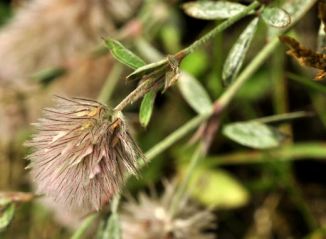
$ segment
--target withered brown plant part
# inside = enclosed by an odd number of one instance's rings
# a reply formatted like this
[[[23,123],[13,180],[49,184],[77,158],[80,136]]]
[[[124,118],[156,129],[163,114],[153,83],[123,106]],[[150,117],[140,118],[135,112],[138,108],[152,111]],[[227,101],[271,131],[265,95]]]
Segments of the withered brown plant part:
[[[38,131],[26,145],[32,147],[34,151],[27,158],[30,162],[31,175],[36,184],[37,192],[51,197],[61,205],[76,211],[85,213],[102,208],[120,189],[125,172],[137,174],[137,160],[144,157],[140,149],[127,131],[125,123],[121,117],[113,116],[111,110],[106,106],[96,101],[79,98],[64,98],[57,95],[56,99],[57,103],[55,107],[44,109],[44,115],[35,125]]]
[[[206,239],[212,239],[217,237],[211,232],[207,232],[207,230],[214,230],[215,226],[215,216],[210,210],[201,210],[197,205],[190,201],[188,197],[184,197],[183,199],[176,209],[174,216],[171,214],[170,209],[175,193],[175,186],[172,184],[165,183],[165,193],[160,197],[156,196],[156,192],[151,195],[147,195],[143,193],[140,194],[137,201],[131,198],[123,205],[121,215],[122,239]]]
[[[315,78],[317,80],[322,80],[326,75],[326,54],[314,52],[313,50],[309,49],[306,48],[293,38],[286,36],[282,36],[281,35],[280,40],[284,43],[291,49],[286,52],[291,56],[294,57],[301,65],[314,68],[319,70]]]

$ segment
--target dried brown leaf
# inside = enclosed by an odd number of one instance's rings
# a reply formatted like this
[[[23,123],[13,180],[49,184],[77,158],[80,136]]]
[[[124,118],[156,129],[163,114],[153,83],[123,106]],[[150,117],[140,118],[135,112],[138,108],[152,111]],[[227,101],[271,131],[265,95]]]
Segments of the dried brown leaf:
[[[316,80],[320,80],[319,81],[324,79],[325,77],[326,79],[326,71],[322,70],[319,70],[321,71],[318,71],[314,79]]]
[[[320,53],[318,53],[310,49],[306,48],[293,38],[286,36],[281,36],[279,39],[291,49],[286,52],[291,56],[294,57],[300,64],[307,67],[311,67],[320,70],[315,78],[316,80],[320,80],[324,78],[326,74],[326,54]]]
[[[6,199],[11,201],[14,202],[28,202],[32,200],[32,199],[36,196],[31,193],[19,192],[0,192],[0,200],[2,199]]]

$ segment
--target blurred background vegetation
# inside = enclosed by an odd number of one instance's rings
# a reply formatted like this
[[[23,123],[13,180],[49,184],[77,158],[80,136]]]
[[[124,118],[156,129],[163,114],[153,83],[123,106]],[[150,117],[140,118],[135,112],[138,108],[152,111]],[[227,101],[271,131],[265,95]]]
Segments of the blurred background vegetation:
[[[86,7],[93,1],[37,0],[2,0],[0,4],[0,108],[0,140],[0,191],[32,192],[33,188],[25,169],[27,149],[22,146],[32,131],[29,125],[40,115],[41,108],[50,104],[53,94],[96,98],[104,86],[111,94],[109,104],[115,106],[135,87],[135,83],[126,83],[123,78],[132,71],[116,61],[104,47],[101,37],[109,36],[119,40],[148,62],[157,61],[160,57],[178,52],[218,24],[222,20],[200,20],[187,15],[180,6],[186,1],[168,0],[136,1],[130,5],[130,1],[108,1],[108,19],[101,20],[103,12],[89,18],[85,17],[93,7]],[[305,238],[320,239],[325,238],[326,214],[325,164],[326,154],[326,87],[323,80],[317,81],[313,80],[315,72],[312,68],[304,67],[286,54],[287,47],[281,44],[262,66],[241,88],[226,111],[220,116],[221,128],[230,123],[297,111],[314,112],[313,116],[300,118],[290,121],[272,123],[285,137],[280,146],[265,150],[253,149],[239,144],[225,136],[221,130],[215,134],[207,155],[201,162],[190,183],[191,197],[204,208],[211,208],[216,216],[216,235],[221,239],[246,238]],[[137,140],[145,152],[165,137],[197,114],[184,98],[177,87],[171,87],[163,94],[157,93],[151,120],[145,129],[138,122],[139,102],[131,105],[125,113]],[[203,47],[193,52],[182,61],[180,69],[194,76],[207,92],[212,101],[219,97],[225,89],[222,83],[222,70],[229,51],[253,17],[244,18],[217,36]],[[76,225],[62,219],[64,212],[53,212],[46,203],[34,199],[17,203],[12,221],[0,234],[0,238],[11,239],[69,238]],[[125,190],[134,195],[150,186],[162,190],[162,179],[181,178],[194,151],[189,135],[152,160],[142,171],[140,180],[129,180]],[[290,32],[304,47],[317,50],[320,24],[316,3]],[[270,27],[260,21],[251,45],[244,61],[244,66],[251,62],[269,40]],[[72,12],[62,16],[68,18],[80,10],[82,18],[60,21],[58,12],[62,6]],[[23,48],[29,48],[21,54],[11,43],[23,42]],[[28,11],[40,11],[37,6],[44,4],[46,11],[32,16]],[[267,1],[278,7],[291,0]],[[7,60],[15,72],[1,73],[8,71]],[[32,29],[39,24],[43,24],[39,32]],[[25,24],[15,25],[10,22],[25,21]],[[14,17],[20,14],[26,14],[20,20]],[[251,1],[237,1],[247,5]],[[67,26],[61,26],[66,22],[74,22]],[[54,12],[57,18],[49,20]],[[86,22],[99,21],[93,25]],[[28,3],[30,9],[23,10]],[[69,42],[70,46],[66,48],[65,42]],[[53,50],[59,51],[57,57]],[[4,213],[0,207],[0,216]],[[69,51],[66,56],[62,51]]]

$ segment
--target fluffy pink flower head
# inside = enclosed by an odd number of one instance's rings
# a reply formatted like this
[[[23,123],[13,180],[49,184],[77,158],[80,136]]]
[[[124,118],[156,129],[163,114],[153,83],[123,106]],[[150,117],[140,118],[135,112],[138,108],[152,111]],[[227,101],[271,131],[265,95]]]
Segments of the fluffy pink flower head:
[[[112,117],[112,113],[108,107],[96,101],[78,98],[65,98],[57,96],[57,103],[55,107],[44,109],[44,116],[35,125],[38,131],[26,145],[33,148],[34,152],[27,157],[30,162],[31,174],[37,188],[37,192],[51,197],[61,205],[75,211],[85,213],[102,208],[119,189],[123,181],[123,177],[126,172],[137,174],[137,158],[143,158],[143,154],[128,132],[124,122],[120,117]]]

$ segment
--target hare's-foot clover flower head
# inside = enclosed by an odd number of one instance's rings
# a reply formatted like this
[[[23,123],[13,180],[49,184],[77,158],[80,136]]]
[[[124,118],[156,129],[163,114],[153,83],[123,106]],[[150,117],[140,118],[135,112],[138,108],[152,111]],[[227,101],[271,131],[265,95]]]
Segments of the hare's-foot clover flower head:
[[[106,106],[96,101],[78,98],[65,98],[57,96],[57,103],[55,107],[44,109],[44,116],[35,125],[38,131],[26,145],[33,148],[33,153],[27,157],[30,162],[31,175],[36,184],[37,192],[49,196],[62,205],[73,210],[85,212],[101,209],[120,189],[125,172],[136,174],[137,170],[137,159],[145,157],[128,132],[123,119],[113,116],[112,111]]]
[[[175,193],[174,185],[166,184],[165,193],[159,198],[152,195],[140,194],[138,201],[131,199],[123,205],[121,216],[122,234],[122,239],[190,239],[211,239],[215,238],[214,234],[206,231],[208,230],[214,230],[215,218],[212,212],[205,210],[201,210],[193,203],[186,198],[184,198],[178,206],[173,217],[169,210]]]

